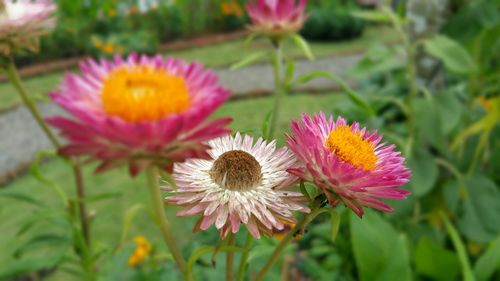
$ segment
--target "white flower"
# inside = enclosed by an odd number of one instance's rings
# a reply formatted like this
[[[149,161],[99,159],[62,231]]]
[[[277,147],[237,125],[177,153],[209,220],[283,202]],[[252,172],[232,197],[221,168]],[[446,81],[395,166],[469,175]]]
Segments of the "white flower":
[[[194,229],[199,230],[205,230],[214,224],[224,239],[230,231],[237,233],[242,222],[255,238],[260,238],[260,231],[270,235],[276,230],[282,230],[285,223],[295,223],[292,211],[309,212],[309,209],[300,203],[308,200],[300,193],[285,190],[298,181],[296,177],[291,175],[285,170],[297,166],[296,157],[286,148],[276,149],[275,141],[268,143],[259,138],[255,144],[253,138],[249,136],[241,136],[238,132],[235,137],[227,136],[212,140],[208,143],[212,148],[209,152],[211,160],[190,159],[184,163],[175,164],[173,176],[177,184],[176,189],[168,188],[173,194],[165,199],[169,203],[185,207],[176,215],[181,216],[202,215]]]
[[[37,46],[37,42],[39,37],[47,32],[55,26],[55,19],[52,15],[56,8],[51,0],[0,0],[0,54],[9,55],[13,52],[25,48],[34,50]]]

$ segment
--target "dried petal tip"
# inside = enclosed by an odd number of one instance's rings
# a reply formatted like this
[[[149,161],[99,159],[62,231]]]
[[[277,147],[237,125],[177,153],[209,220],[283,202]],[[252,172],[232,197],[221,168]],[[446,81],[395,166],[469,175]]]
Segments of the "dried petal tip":
[[[0,54],[6,56],[10,56],[19,51],[26,49],[33,51],[37,51],[38,47],[38,38],[48,32],[55,27],[56,20],[53,16],[56,7],[51,0],[0,0]]]

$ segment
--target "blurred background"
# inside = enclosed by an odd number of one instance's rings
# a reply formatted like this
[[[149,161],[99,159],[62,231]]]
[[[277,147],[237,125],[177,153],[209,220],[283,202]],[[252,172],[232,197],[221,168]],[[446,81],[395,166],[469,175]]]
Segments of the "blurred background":
[[[289,42],[284,46],[287,57],[296,59],[297,77],[315,69],[340,75],[357,95],[348,95],[336,81],[318,78],[292,91],[284,101],[279,127],[282,132],[288,131],[290,119],[299,118],[300,112],[340,115],[383,133],[386,142],[395,143],[405,156],[414,176],[405,187],[413,192],[407,200],[389,203],[396,209],[390,214],[369,213],[361,220],[339,206],[341,221],[339,233],[333,238],[329,215],[321,215],[301,238],[288,248],[285,257],[269,276],[269,280],[500,280],[500,129],[500,0],[309,0],[307,7],[309,18],[300,33],[310,44],[315,60],[306,60],[301,49]],[[223,84],[233,92],[232,99],[214,115],[234,117],[232,129],[259,135],[265,118],[272,108],[272,70],[265,60],[238,70],[229,67],[253,53],[272,49],[271,44],[262,37],[244,45],[249,21],[243,0],[57,0],[58,25],[54,31],[41,39],[40,52],[17,55],[16,60],[29,92],[36,99],[45,117],[61,111],[50,103],[46,95],[56,88],[64,73],[76,70],[79,61],[85,57],[105,58],[134,52],[174,56],[202,63],[215,70]],[[0,75],[0,280],[81,280],[71,247],[72,232],[68,229],[55,190],[60,187],[70,194],[74,191],[68,170],[61,159],[54,156],[49,142],[37,127],[12,86]],[[93,165],[84,169],[90,208],[93,214],[92,235],[96,241],[102,280],[176,280],[172,262],[161,262],[156,267],[141,271],[126,266],[126,261],[133,249],[132,236],[141,235],[151,241],[160,261],[165,249],[149,220],[144,177],[131,180],[124,168],[101,175],[93,175]],[[214,229],[201,233],[192,234],[193,219],[176,220],[173,206],[169,211],[185,254],[203,245],[214,245],[219,237]],[[250,273],[260,268],[277,243],[277,238],[269,237],[255,243],[249,257]],[[209,254],[198,260],[196,268],[197,280],[222,280],[224,272],[212,267]],[[416,97],[408,98],[411,88],[416,89]],[[284,135],[279,133],[278,142],[283,145]],[[238,243],[243,244],[245,236],[237,236]],[[222,254],[216,264],[223,266]]]

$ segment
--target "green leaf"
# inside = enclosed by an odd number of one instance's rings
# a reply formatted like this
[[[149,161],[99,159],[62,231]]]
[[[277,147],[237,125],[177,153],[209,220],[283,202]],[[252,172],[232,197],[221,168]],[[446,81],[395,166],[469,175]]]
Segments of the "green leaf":
[[[186,271],[190,274],[192,274],[192,270],[194,265],[198,259],[202,257],[204,255],[215,251],[216,248],[213,246],[203,246],[193,252],[189,258],[186,264]],[[231,246],[223,246],[218,249],[219,251],[228,252],[241,252],[243,249],[239,247]]]
[[[314,60],[314,56],[307,42],[303,37],[298,34],[294,33],[296,34],[291,35],[291,38],[297,47],[299,47],[304,53],[306,57],[310,60]]]
[[[290,84],[294,77],[295,71],[295,63],[292,59],[288,59],[286,64],[285,81],[285,85],[287,86]]]
[[[0,191],[0,198],[8,198],[13,199],[24,202],[41,207],[47,206],[45,204],[31,196],[20,192],[18,191],[7,189],[5,189]]]
[[[407,162],[409,168],[412,172],[412,176],[409,185],[414,195],[420,197],[426,194],[431,191],[435,184],[437,180],[438,176],[438,167],[436,162],[434,158],[428,151],[424,150],[420,150],[410,157]]]
[[[24,274],[35,272],[42,269],[48,269],[53,267],[60,263],[63,253],[59,255],[45,255],[41,257],[34,257],[24,258],[21,260],[14,262],[10,264],[3,264],[0,270],[0,280],[10,280],[10,278]]]
[[[122,231],[121,236],[120,242],[120,246],[123,246],[127,238],[128,232],[137,213],[145,207],[143,204],[138,203],[134,205],[127,209],[123,217]]]
[[[262,136],[265,140],[266,139],[268,138],[269,130],[269,125],[272,115],[273,111],[271,109],[266,115],[264,119],[261,128],[262,132]]]
[[[367,10],[363,11],[354,11],[350,13],[355,17],[370,21],[381,23],[390,23],[391,19],[387,14],[382,11],[378,10],[374,10],[370,11]]]
[[[447,281],[451,281],[455,280],[460,272],[460,266],[458,258],[455,254],[436,243],[426,236],[425,236],[420,239],[418,244],[416,247],[413,258],[414,259],[416,272],[421,275],[432,278],[434,280]]]
[[[348,70],[348,75],[353,76],[356,78],[363,78],[379,73],[386,73],[398,68],[402,68],[404,65],[404,60],[401,59],[401,54],[398,54],[396,48],[389,48],[379,43],[375,44],[366,51],[363,56],[353,67]]]
[[[231,64],[230,70],[236,70],[244,67],[253,63],[262,58],[266,56],[268,54],[265,52],[258,52],[250,55],[249,55],[238,62],[232,65]]]
[[[439,113],[440,109],[437,105],[433,97],[429,94],[428,98],[419,98],[414,100],[412,105],[414,109],[414,113],[417,117],[415,121],[419,138],[421,143],[428,143],[437,148],[441,151],[446,151],[446,145],[444,139],[443,131],[441,128],[440,115]]]
[[[448,135],[461,124],[462,120],[462,114],[465,109],[456,93],[451,91],[440,93],[434,96],[435,105],[436,105],[438,109],[437,111],[439,118],[440,122],[440,126],[443,135]]]
[[[43,172],[41,170],[41,164],[43,160],[47,157],[54,157],[58,154],[53,150],[40,150],[36,155],[31,165],[30,171],[31,175],[41,183],[48,187],[52,189],[57,193],[65,207],[68,205],[68,197],[64,191],[63,188],[53,181],[45,177]]]
[[[495,271],[500,270],[500,235],[494,241],[490,243],[485,253],[478,259],[473,268],[474,274],[478,281],[485,281],[492,280],[491,278]]]
[[[324,71],[313,71],[300,76],[294,81],[293,85],[298,85],[306,83],[314,79],[319,78],[324,78],[329,79],[334,81],[347,93],[348,97],[354,104],[363,109],[365,113],[372,117],[376,115],[374,110],[366,100],[357,93],[345,82],[341,78],[330,72]]]
[[[88,203],[93,203],[105,200],[114,199],[119,197],[122,196],[123,193],[119,191],[115,192],[106,192],[93,195],[87,196],[84,201],[85,201]]]
[[[477,68],[471,56],[468,51],[464,48],[457,42],[450,38],[443,35],[437,35],[430,39],[425,41],[424,45],[428,53],[442,61],[447,69],[452,72],[459,74],[469,74],[475,72]]]
[[[451,239],[457,253],[462,269],[462,277],[464,281],[475,281],[475,278],[472,272],[465,247],[460,237],[458,232],[448,219],[444,213],[439,213],[445,225],[447,231]]]
[[[497,185],[487,177],[481,174],[476,174],[466,179],[467,193],[463,203],[463,215],[459,218],[458,223],[460,229],[467,238],[480,243],[485,243],[490,241],[496,237],[500,231],[500,225],[498,222],[498,214],[500,214],[500,192]]]
[[[40,234],[30,239],[25,243],[20,246],[14,253],[14,256],[18,257],[22,255],[27,251],[32,250],[36,247],[41,245],[46,246],[54,247],[69,246],[70,240],[65,236],[54,234]]]
[[[352,244],[356,265],[359,271],[359,276],[361,281],[372,281],[395,280],[401,281],[412,280],[409,259],[409,255],[406,243],[406,239],[404,235],[399,233],[386,221],[378,214],[369,209],[362,219],[351,213],[350,221]]]

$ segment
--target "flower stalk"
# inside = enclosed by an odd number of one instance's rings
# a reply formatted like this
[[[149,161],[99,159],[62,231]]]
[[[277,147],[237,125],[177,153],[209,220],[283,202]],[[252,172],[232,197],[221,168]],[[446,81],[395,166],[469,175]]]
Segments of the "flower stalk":
[[[326,208],[321,208],[321,204],[318,200],[314,200],[311,204],[311,212],[303,216],[303,218],[297,223],[293,229],[291,229],[278,245],[264,266],[259,272],[254,280],[255,281],[259,281],[263,280],[265,276],[279,258],[286,247],[292,240],[296,234],[302,232],[309,222],[310,222],[318,215],[326,211]]]
[[[234,280],[233,276],[234,258],[234,252],[232,251],[228,251],[226,255],[226,281],[232,281]],[[227,246],[231,246],[230,247],[235,245],[235,235],[232,233],[231,232],[228,236],[228,241]]]
[[[23,102],[30,112],[32,116],[54,147],[58,150],[61,146],[58,140],[48,126],[35,103],[28,94],[23,84],[13,59],[9,58],[5,68],[6,73],[8,78],[19,94]],[[81,166],[78,160],[74,158],[69,158],[75,180],[76,189],[80,220],[83,236],[88,247],[90,248],[91,243],[90,230],[90,224],[85,203],[85,191],[82,173]]]
[[[237,278],[237,281],[243,281],[244,276],[247,264],[248,257],[251,246],[254,239],[252,235],[248,232],[247,237],[247,238],[244,245],[242,255],[240,261]]]
[[[280,110],[283,97],[286,93],[286,91],[284,83],[284,79],[282,74],[283,70],[283,48],[281,40],[273,39],[273,44],[275,47],[275,52],[272,65],[273,65],[273,69],[275,89],[275,94],[273,110],[270,125],[269,131],[267,135],[267,139],[273,139],[279,119]]]
[[[158,172],[156,167],[153,166],[148,168],[147,172],[148,184],[149,189],[153,205],[155,216],[156,214],[156,222],[162,234],[164,240],[185,280],[193,280],[187,273],[186,268],[186,263],[181,253],[173,236],[171,226],[166,215],[164,210],[162,196],[160,191],[160,187],[158,181]]]
[[[56,137],[51,131],[48,126],[45,122],[42,116],[35,103],[29,96],[24,86],[23,85],[14,62],[12,58],[10,58],[5,70],[8,77],[11,82],[16,89],[20,96],[23,102],[30,112],[40,128],[41,128],[52,144],[55,148],[59,148],[60,144]]]

